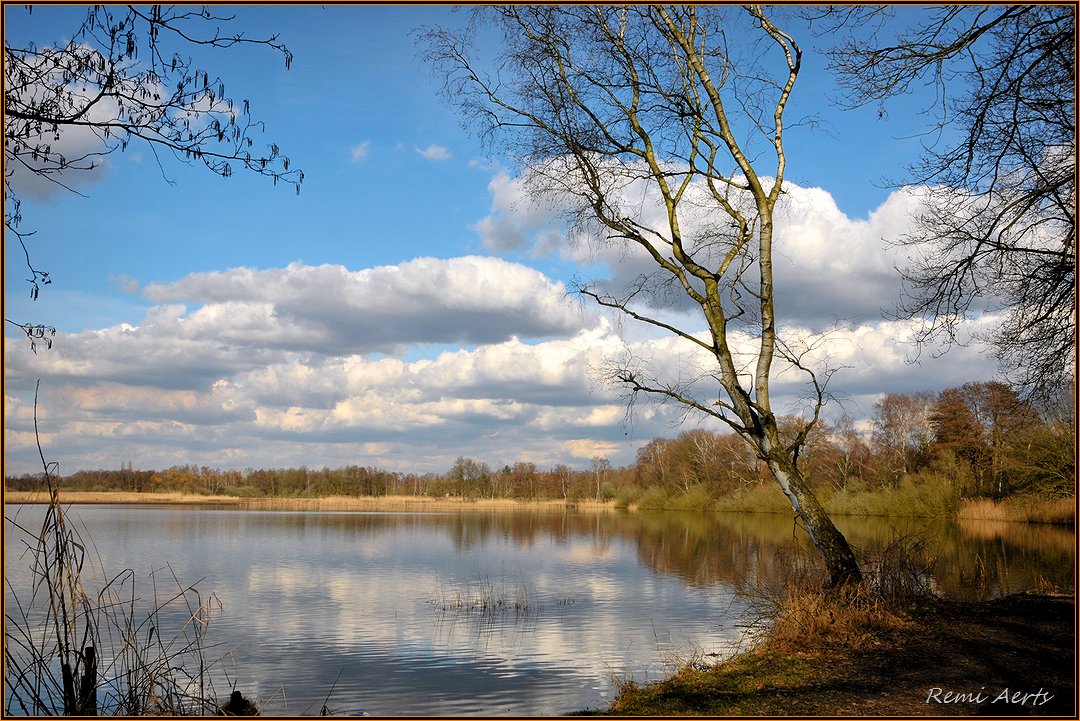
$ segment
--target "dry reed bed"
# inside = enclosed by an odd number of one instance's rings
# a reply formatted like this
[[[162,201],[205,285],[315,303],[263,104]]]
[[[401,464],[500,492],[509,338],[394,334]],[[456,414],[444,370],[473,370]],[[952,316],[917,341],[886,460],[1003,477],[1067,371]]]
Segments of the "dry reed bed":
[[[222,495],[206,495],[171,492],[158,493],[66,491],[63,495],[64,504],[230,504],[252,509],[277,510],[312,510],[317,511],[350,510],[506,510],[518,508],[559,509],[569,507],[581,509],[614,509],[614,502],[597,502],[588,501],[489,499],[434,498],[422,496],[349,497],[337,496],[314,498],[246,498]],[[48,495],[38,492],[5,491],[4,503],[48,503]]]
[[[999,501],[988,499],[961,499],[956,518],[962,521],[969,520],[1004,522],[1046,523],[1051,524],[1075,525],[1077,502],[1075,497],[1055,498],[1036,498],[1016,498]]]

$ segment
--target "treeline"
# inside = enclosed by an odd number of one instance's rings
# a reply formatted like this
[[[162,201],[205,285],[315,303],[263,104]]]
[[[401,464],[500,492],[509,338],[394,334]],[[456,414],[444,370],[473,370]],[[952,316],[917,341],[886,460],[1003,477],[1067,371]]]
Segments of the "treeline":
[[[798,458],[822,496],[842,494],[846,496],[916,487],[931,488],[952,498],[1004,498],[1016,495],[1068,496],[1074,494],[1074,420],[1070,403],[1037,412],[1004,383],[978,382],[936,393],[887,394],[875,405],[870,427],[860,429],[846,416],[834,425],[818,422]],[[413,474],[356,465],[335,469],[218,470],[194,465],[176,466],[160,471],[135,470],[127,463],[118,470],[80,471],[62,479],[63,489],[93,491],[174,492],[247,497],[297,497],[402,495],[475,499],[564,499],[570,501],[613,501],[647,507],[714,508],[720,499],[773,482],[746,444],[734,435],[694,429],[672,438],[654,439],[640,449],[633,465],[615,468],[604,458],[594,458],[587,469],[574,469],[562,464],[545,470],[525,461],[494,468],[479,460],[462,456],[443,474]],[[6,477],[6,486],[14,491],[39,488],[39,476]],[[781,423],[793,436],[802,421],[789,417]]]

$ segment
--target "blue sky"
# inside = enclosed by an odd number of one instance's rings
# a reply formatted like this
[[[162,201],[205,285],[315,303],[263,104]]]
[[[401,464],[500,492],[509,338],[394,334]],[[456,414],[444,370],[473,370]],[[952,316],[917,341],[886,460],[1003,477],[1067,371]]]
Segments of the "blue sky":
[[[627,464],[642,442],[695,424],[670,407],[639,407],[629,425],[616,390],[598,383],[593,370],[605,354],[629,345],[645,353],[672,352],[667,341],[621,325],[563,296],[563,285],[576,275],[620,277],[634,267],[611,255],[532,242],[560,228],[552,214],[521,204],[515,168],[485,150],[461,125],[417,55],[411,32],[421,25],[459,25],[466,17],[442,6],[289,6],[231,7],[235,27],[254,37],[278,33],[295,56],[291,70],[263,47],[213,52],[206,59],[233,99],[250,98],[254,116],[306,176],[301,193],[240,172],[227,180],[165,156],[160,166],[146,148],[134,144],[73,193],[22,193],[24,226],[36,231],[31,247],[34,264],[49,271],[54,282],[31,303],[18,245],[5,244],[5,318],[55,325],[59,332],[53,349],[33,355],[13,328],[5,331],[5,466],[9,473],[36,469],[30,419],[34,379],[42,378],[41,414],[48,453],[65,468],[167,467],[180,462],[221,467],[377,465],[402,470],[443,471],[461,454],[499,465],[522,460],[583,466],[596,454]],[[881,182],[899,176],[917,151],[927,97],[908,98],[880,118],[876,108],[842,112],[821,56],[809,50],[790,113],[819,115],[825,130],[794,128],[787,135],[792,200],[784,258],[802,263],[780,300],[794,325],[819,333],[826,317],[847,322],[838,389],[853,416],[867,417],[879,392],[930,389],[990,378],[994,369],[978,347],[956,350],[943,360],[910,364],[905,327],[881,319],[900,289],[885,239],[902,233],[916,201]],[[5,6],[7,43],[51,43],[67,39],[84,11],[79,8]]]

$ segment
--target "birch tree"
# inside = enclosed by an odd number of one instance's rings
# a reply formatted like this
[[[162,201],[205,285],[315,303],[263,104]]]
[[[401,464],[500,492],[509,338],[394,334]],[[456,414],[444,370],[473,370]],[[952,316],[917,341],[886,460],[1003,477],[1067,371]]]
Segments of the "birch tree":
[[[779,331],[774,295],[775,212],[783,191],[787,160],[784,152],[785,115],[803,63],[800,46],[759,7],[631,6],[513,6],[477,9],[471,28],[462,33],[427,28],[420,35],[426,58],[467,125],[508,153],[521,168],[521,177],[537,198],[548,198],[564,206],[575,234],[622,247],[628,255],[647,258],[652,269],[624,288],[601,283],[581,284],[580,293],[600,306],[674,336],[705,363],[693,377],[655,373],[649,359],[628,357],[609,367],[608,379],[625,389],[630,403],[640,395],[673,402],[725,424],[746,441],[770,470],[823,559],[833,586],[861,580],[860,570],[848,543],[822,508],[799,464],[799,453],[819,418],[830,371],[812,366],[806,349],[787,344]],[[812,400],[809,416],[792,436],[781,437],[772,405],[771,382],[779,369],[800,371]],[[501,31],[501,52],[490,67],[478,58],[475,32]],[[692,309],[704,330],[669,323],[659,309],[674,301]]]

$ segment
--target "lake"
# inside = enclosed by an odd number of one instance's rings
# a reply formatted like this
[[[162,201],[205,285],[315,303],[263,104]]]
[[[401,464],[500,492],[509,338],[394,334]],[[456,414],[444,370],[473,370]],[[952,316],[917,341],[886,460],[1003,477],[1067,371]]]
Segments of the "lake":
[[[174,578],[221,603],[207,630],[213,658],[222,657],[214,685],[225,697],[230,684],[261,703],[268,714],[318,714],[324,704],[339,715],[554,715],[607,704],[616,690],[612,679],[654,680],[665,676],[679,660],[728,656],[744,642],[749,606],[736,589],[749,579],[775,585],[800,555],[791,518],[782,515],[675,513],[528,509],[494,512],[285,512],[223,507],[86,506],[72,506],[68,515],[92,543],[93,562],[113,574],[132,568],[139,599],[163,598],[178,589]],[[914,519],[840,518],[836,522],[856,547],[871,555],[904,534],[925,538],[937,560],[931,573],[936,590],[951,597],[978,598],[1049,586],[1072,591],[1075,541],[1073,529],[1012,524],[955,524]],[[9,604],[13,591],[28,598],[29,572],[13,519],[26,528],[39,529],[43,506],[6,506],[5,571]],[[183,623],[174,615],[159,626]]]

